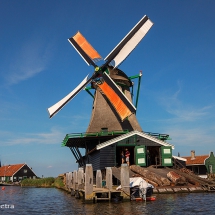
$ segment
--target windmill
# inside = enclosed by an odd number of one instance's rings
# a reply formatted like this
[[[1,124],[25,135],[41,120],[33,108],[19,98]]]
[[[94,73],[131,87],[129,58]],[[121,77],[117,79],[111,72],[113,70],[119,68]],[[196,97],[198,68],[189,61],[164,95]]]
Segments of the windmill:
[[[70,93],[58,102],[49,108],[48,109],[50,119],[57,113],[84,88],[89,84],[96,90],[94,98],[94,104],[90,123],[86,132],[95,132],[101,129],[107,129],[111,127],[114,130],[122,130],[126,128],[129,130],[142,130],[136,119],[135,112],[136,114],[136,108],[132,103],[129,89],[132,85],[131,81],[126,74],[117,68],[127,57],[143,38],[153,25],[150,19],[145,15],[131,30],[120,42],[107,56],[103,65],[99,66],[95,63],[102,59],[101,55],[93,48],[80,32],[78,32],[72,37],[68,39],[71,44],[89,66],[94,66],[94,71],[90,78],[88,74],[79,85]],[[126,120],[129,116],[129,122]],[[121,83],[121,85],[117,85],[117,83]]]

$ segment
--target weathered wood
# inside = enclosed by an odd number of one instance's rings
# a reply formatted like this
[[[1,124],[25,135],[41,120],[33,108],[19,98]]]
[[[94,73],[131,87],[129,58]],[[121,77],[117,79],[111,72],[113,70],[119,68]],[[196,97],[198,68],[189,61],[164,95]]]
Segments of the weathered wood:
[[[69,182],[69,173],[67,171],[66,176],[66,187],[68,190]]]
[[[130,183],[129,172],[129,168],[127,164],[121,164],[121,188],[123,191],[122,195],[124,200],[129,199],[130,201]]]
[[[162,177],[146,169],[139,166],[133,165],[131,165],[130,168],[133,172],[137,173],[150,180],[154,182],[160,186],[168,186],[170,185],[170,181],[169,180]]]
[[[71,189],[74,189],[74,173],[72,171],[71,184]]]
[[[97,170],[96,175],[96,188],[102,188],[102,177],[101,170]]]
[[[187,183],[185,177],[181,176],[175,172],[173,171],[169,171],[171,172],[167,173],[167,177],[176,185],[183,185]]]
[[[111,167],[106,167],[106,186],[108,189],[112,189],[112,171]]]
[[[199,184],[203,184],[205,183],[201,181],[200,176],[199,179],[195,179],[197,178],[193,175],[190,175],[184,172],[182,172],[179,170],[174,170],[174,172],[175,172],[181,176],[185,177],[186,181],[191,184],[197,186],[201,185]]]
[[[78,190],[78,180],[77,175],[77,171],[76,169],[73,173],[74,179],[74,190]]]
[[[160,177],[161,182],[162,180],[162,185],[165,186],[170,186],[171,183],[170,180],[166,179],[168,178]],[[158,175],[157,177],[159,177]]]
[[[93,171],[92,164],[86,164],[85,173],[85,201],[93,201],[94,196],[93,191]]]
[[[83,168],[79,168],[78,171],[78,189],[84,189],[84,169]]]
[[[72,186],[72,172],[69,172],[68,179],[68,189],[70,190]]]

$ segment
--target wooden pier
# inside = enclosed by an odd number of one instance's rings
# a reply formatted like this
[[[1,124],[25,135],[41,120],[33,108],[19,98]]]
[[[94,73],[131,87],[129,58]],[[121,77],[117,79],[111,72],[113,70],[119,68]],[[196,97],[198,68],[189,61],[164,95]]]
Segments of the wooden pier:
[[[97,170],[96,175],[97,176],[93,176],[93,169],[91,164],[87,164],[85,170],[81,168],[72,172],[66,173],[65,184],[66,190],[71,193],[71,195],[77,198],[81,198],[87,203],[95,203],[101,201],[131,201],[130,192],[130,178],[134,177],[135,173],[131,171],[130,167],[127,166],[127,164],[122,164],[120,168],[112,167],[106,167],[105,182],[103,179],[101,170]],[[164,181],[163,178],[167,173],[169,171],[174,171],[180,173],[176,170],[167,168],[162,170],[148,170],[144,169],[140,171],[150,171],[154,178],[157,171],[162,175],[163,184],[159,186],[155,186],[153,193],[156,194],[186,193],[203,192],[211,192],[215,191],[215,184],[205,179],[202,179],[197,176],[191,176],[184,173],[181,175],[188,177],[189,180],[196,181],[196,185],[187,184],[183,186],[177,186],[171,183],[168,187],[165,179]],[[121,189],[116,191],[116,186],[113,186],[113,175],[121,184]],[[136,168],[139,169],[139,167]]]
[[[94,179],[93,174],[93,169],[91,164],[87,164],[85,170],[85,174],[83,168],[79,168],[78,171],[74,171],[72,172],[66,173],[66,188],[70,193],[71,191],[71,195],[76,197],[77,198],[83,197],[86,203],[87,202],[93,202],[95,203],[99,201],[109,201],[114,200],[112,201],[118,200],[129,201],[130,199],[129,172],[129,168],[126,164],[122,164],[121,169],[121,179],[122,177],[121,183],[122,189],[119,191],[116,190],[116,187],[113,187],[113,183],[112,179],[113,177],[112,172],[112,168],[110,167],[106,167],[106,179],[104,182],[102,179],[102,175],[100,170],[97,170],[96,175],[96,182],[95,186],[93,183]]]

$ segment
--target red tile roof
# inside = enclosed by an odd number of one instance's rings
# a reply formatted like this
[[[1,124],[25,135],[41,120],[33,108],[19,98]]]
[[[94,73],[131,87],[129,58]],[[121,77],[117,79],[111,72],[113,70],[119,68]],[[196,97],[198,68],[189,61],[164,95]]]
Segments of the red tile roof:
[[[186,164],[187,165],[204,165],[205,158],[206,159],[210,156],[208,155],[201,155],[199,156],[195,156],[195,159],[191,159],[191,156],[186,157],[182,157],[186,159],[187,159]]]
[[[6,176],[10,176],[10,177],[15,174],[18,170],[22,168],[25,164],[17,164],[13,165],[8,165],[0,167],[0,175],[1,177]]]

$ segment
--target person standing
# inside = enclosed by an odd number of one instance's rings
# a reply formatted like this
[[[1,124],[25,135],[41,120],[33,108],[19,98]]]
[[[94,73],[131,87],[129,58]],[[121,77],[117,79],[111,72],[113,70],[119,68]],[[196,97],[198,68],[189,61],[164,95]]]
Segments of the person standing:
[[[128,149],[126,147],[125,153],[126,161],[128,166],[130,166],[130,160],[129,162],[130,154],[130,153]]]
[[[123,151],[121,151],[121,156],[122,162],[121,160],[122,164],[125,162],[125,156]]]
[[[147,150],[147,166],[150,166],[151,165],[151,161],[150,154],[149,150]]]

